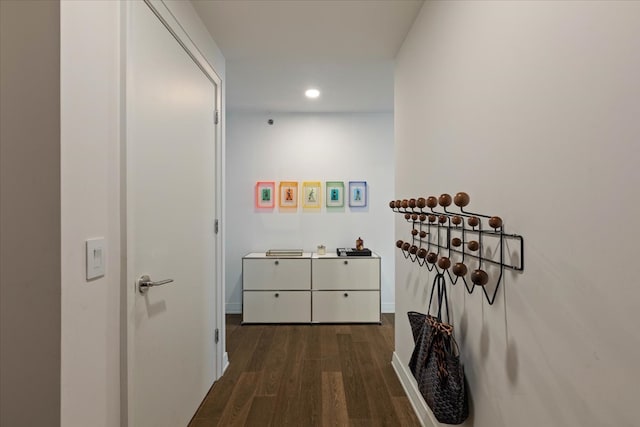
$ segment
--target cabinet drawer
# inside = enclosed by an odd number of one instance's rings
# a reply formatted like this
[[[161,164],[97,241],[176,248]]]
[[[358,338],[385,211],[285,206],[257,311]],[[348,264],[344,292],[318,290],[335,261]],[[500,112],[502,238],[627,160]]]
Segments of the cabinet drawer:
[[[309,291],[245,291],[243,294],[243,322],[252,323],[306,323],[310,322],[311,295]]]
[[[312,302],[312,322],[380,322],[380,291],[314,291]]]
[[[354,259],[335,258],[331,259],[314,259],[312,271],[312,285],[313,289],[340,289],[355,290],[362,289],[379,290],[380,282],[380,266],[378,258],[366,259]]]
[[[244,259],[243,260],[243,290],[281,290],[310,289],[311,263],[311,259]]]

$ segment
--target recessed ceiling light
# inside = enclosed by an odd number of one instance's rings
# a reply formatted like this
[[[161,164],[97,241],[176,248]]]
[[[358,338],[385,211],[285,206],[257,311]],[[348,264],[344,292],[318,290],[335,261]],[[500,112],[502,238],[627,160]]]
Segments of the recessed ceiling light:
[[[311,98],[315,98],[319,97],[320,93],[320,91],[316,89],[307,89],[305,93],[306,97]]]

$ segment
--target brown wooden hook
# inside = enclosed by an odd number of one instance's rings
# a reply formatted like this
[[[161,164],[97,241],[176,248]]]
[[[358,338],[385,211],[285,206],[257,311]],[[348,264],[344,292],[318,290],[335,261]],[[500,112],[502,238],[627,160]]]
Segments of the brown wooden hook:
[[[476,285],[483,286],[487,284],[488,282],[488,275],[485,271],[480,269],[475,269],[471,274],[471,278],[472,282]]]
[[[451,262],[449,258],[447,257],[441,257],[438,261],[438,266],[441,268],[446,270],[447,269],[451,266]]]
[[[495,229],[502,227],[503,222],[501,218],[497,216],[494,216],[490,218],[488,222],[490,226],[491,227]]]
[[[462,276],[466,275],[468,270],[467,269],[466,265],[463,263],[459,262],[454,265],[452,269],[453,273],[457,276]]]
[[[469,195],[465,192],[458,192],[454,197],[454,204],[459,207],[465,207],[469,204],[470,200],[470,199]]]
[[[451,205],[452,199],[450,195],[446,193],[444,193],[440,195],[438,199],[438,204],[439,202],[440,206],[445,207],[445,208]]]

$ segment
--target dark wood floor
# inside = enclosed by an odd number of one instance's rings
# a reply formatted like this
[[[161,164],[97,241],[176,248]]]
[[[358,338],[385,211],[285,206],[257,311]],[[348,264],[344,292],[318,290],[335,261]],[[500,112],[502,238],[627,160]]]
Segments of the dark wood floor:
[[[393,347],[393,314],[384,314],[382,325],[240,325],[240,315],[227,315],[227,348],[231,364],[221,379],[217,381],[191,423],[189,427],[218,426],[292,426],[301,427],[324,426],[420,426],[390,363]]]

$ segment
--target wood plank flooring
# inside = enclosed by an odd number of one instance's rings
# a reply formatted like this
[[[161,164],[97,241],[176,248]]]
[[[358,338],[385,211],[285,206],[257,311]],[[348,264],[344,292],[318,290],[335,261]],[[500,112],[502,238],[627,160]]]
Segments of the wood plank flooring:
[[[240,325],[240,315],[227,315],[227,349],[231,363],[222,378],[215,383],[191,422],[189,427],[236,426],[289,426],[302,427],[325,426],[416,426],[420,425],[390,363],[393,349],[394,319],[393,314],[383,314],[383,325]]]

